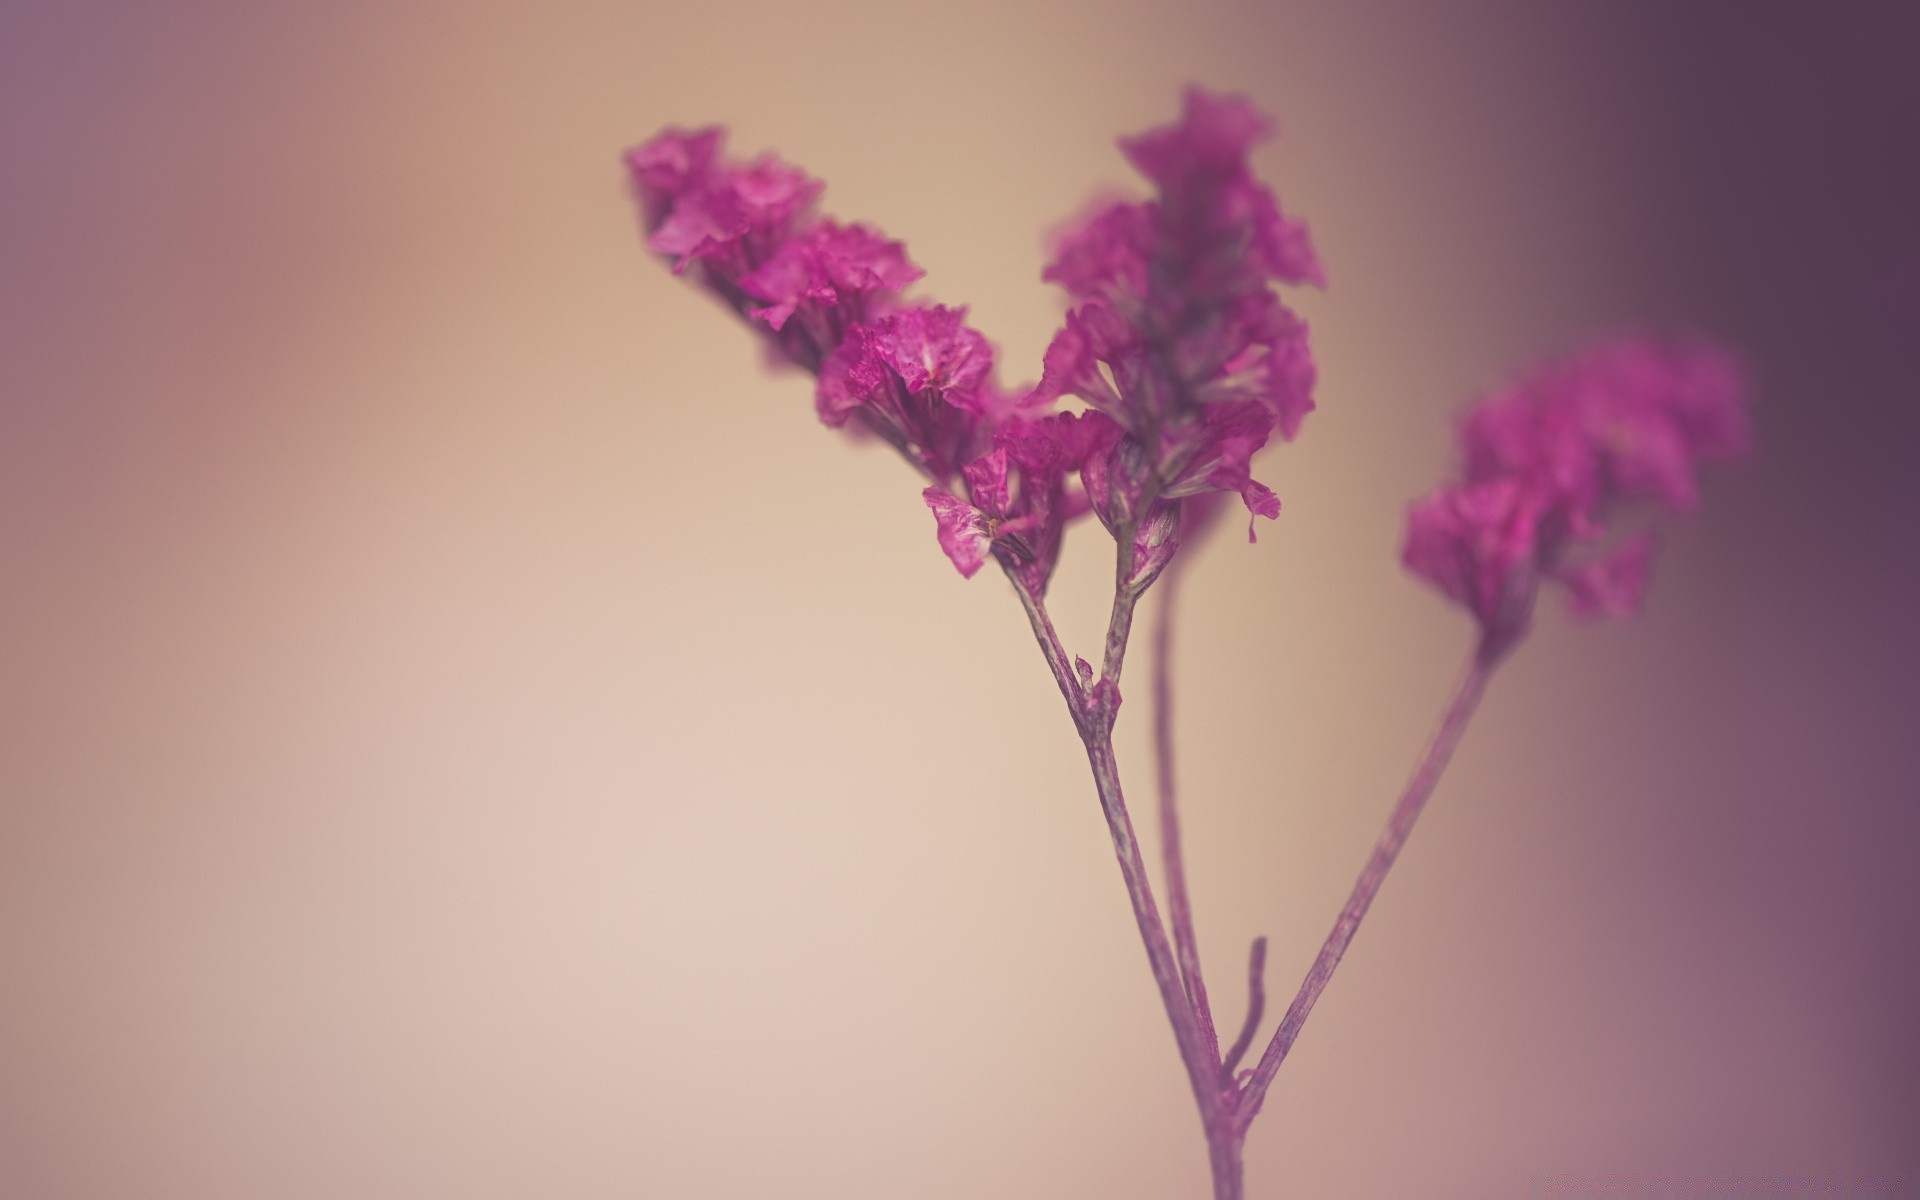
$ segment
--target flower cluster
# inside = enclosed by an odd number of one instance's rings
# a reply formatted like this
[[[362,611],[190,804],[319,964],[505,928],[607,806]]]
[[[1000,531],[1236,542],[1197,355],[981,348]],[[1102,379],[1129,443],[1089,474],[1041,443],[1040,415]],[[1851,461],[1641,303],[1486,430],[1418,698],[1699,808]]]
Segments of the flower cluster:
[[[626,155],[650,246],[763,331],[779,356],[817,376],[816,409],[825,425],[871,434],[888,442],[927,477],[926,501],[935,514],[940,545],[964,575],[972,576],[992,553],[1034,593],[1045,592],[1067,522],[1086,508],[1066,483],[1084,459],[1084,437],[1071,415],[1052,413],[1029,392],[1004,390],[994,381],[994,347],[966,322],[966,309],[903,301],[900,292],[923,274],[898,243],[863,224],[842,224],[813,212],[820,184],[771,155],[742,164],[724,157],[722,130],[667,130]]]
[[[883,313],[900,290],[923,274],[900,245],[867,226],[814,218],[812,209],[823,185],[770,154],[743,165],[724,158],[722,129],[668,130],[626,155],[650,248],[673,259],[675,272],[688,274],[741,314],[762,324],[779,350],[795,363],[815,372],[851,329]]]
[[[1132,584],[1143,588],[1177,550],[1181,500],[1210,493],[1238,493],[1256,515],[1277,516],[1278,500],[1249,474],[1249,459],[1277,432],[1290,439],[1310,408],[1314,372],[1303,323],[1272,293],[1269,282],[1320,283],[1324,279],[1301,226],[1281,215],[1271,193],[1248,172],[1246,153],[1265,133],[1265,121],[1244,101],[1190,90],[1180,122],[1121,142],[1126,155],[1160,190],[1154,202],[1109,204],[1060,240],[1044,277],[1065,287],[1075,304],[1047,353],[1040,387],[1008,391],[994,381],[994,347],[965,321],[966,309],[904,301],[900,292],[923,275],[901,245],[863,224],[843,225],[813,212],[821,184],[771,155],[742,163],[725,157],[721,129],[667,130],[626,155],[650,247],[762,330],[778,356],[817,376],[816,406],[823,423],[876,435],[923,472],[940,546],[965,577],[994,557],[1033,595],[1044,593],[1069,522],[1091,509],[1128,549]],[[1065,394],[1084,398],[1092,412],[1055,411]]]
[[[1130,531],[1136,539],[1137,575],[1158,569],[1174,543],[1163,531],[1172,502],[1210,492],[1238,493],[1254,516],[1277,517],[1279,504],[1272,491],[1250,477],[1249,460],[1276,432],[1290,440],[1313,405],[1314,372],[1305,323],[1278,299],[1270,283],[1324,285],[1325,278],[1302,225],[1282,214],[1271,192],[1248,170],[1247,154],[1267,133],[1266,121],[1243,100],[1189,89],[1180,122],[1121,142],[1125,155],[1159,190],[1152,202],[1109,202],[1060,238],[1044,277],[1066,289],[1075,305],[1047,351],[1040,396],[1075,395],[1090,405],[1086,486],[1095,511],[1116,537]]]
[[[1443,486],[1410,507],[1404,553],[1405,564],[1474,614],[1496,653],[1526,630],[1540,579],[1553,579],[1568,587],[1572,611],[1585,616],[1619,617],[1638,611],[1650,565],[1654,542],[1648,533],[1625,540],[1606,553],[1572,562],[1574,547],[1606,538],[1609,521],[1623,500],[1650,499],[1681,513],[1698,503],[1697,465],[1742,454],[1750,441],[1743,380],[1731,359],[1708,347],[1627,336],[1549,365],[1475,405],[1461,429],[1466,465],[1463,481]]]

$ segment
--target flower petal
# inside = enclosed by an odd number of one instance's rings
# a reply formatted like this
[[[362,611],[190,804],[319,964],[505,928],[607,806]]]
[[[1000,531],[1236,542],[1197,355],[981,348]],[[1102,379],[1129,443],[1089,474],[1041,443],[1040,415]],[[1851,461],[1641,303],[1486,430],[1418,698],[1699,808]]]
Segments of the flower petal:
[[[1655,547],[1655,539],[1650,534],[1638,537],[1622,545],[1609,554],[1581,565],[1559,570],[1556,575],[1569,587],[1569,607],[1576,615],[1589,618],[1627,618],[1637,615],[1641,609]]]
[[[935,516],[937,539],[942,549],[963,577],[970,578],[976,574],[984,562],[990,547],[990,541],[981,525],[980,512],[971,505],[938,487],[930,487],[923,490],[923,498]]]

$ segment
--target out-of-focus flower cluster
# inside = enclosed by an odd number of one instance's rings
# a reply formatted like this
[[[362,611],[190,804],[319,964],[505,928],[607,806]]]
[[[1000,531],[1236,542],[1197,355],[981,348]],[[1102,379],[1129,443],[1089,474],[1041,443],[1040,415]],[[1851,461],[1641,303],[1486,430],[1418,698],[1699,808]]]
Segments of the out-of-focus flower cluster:
[[[1577,356],[1550,364],[1476,404],[1461,427],[1465,476],[1414,503],[1408,512],[1405,564],[1474,614],[1496,653],[1525,631],[1542,578],[1565,584],[1574,613],[1614,618],[1638,612],[1655,546],[1649,533],[1627,538],[1603,553],[1577,557],[1578,548],[1606,539],[1623,501],[1651,500],[1675,512],[1688,512],[1698,503],[1697,465],[1742,455],[1751,441],[1744,382],[1733,360],[1711,347],[1631,336],[1604,343]]]
[[[650,246],[764,332],[777,354],[817,376],[816,408],[824,423],[880,436],[922,471],[940,545],[964,576],[995,556],[1032,594],[1044,593],[1068,522],[1090,510],[1131,547],[1131,580],[1144,587],[1177,549],[1181,500],[1213,492],[1238,493],[1256,515],[1276,516],[1279,501],[1249,474],[1249,459],[1277,432],[1291,438],[1312,404],[1313,369],[1304,324],[1276,298],[1269,284],[1323,281],[1303,228],[1282,215],[1271,193],[1248,172],[1246,153],[1265,134],[1265,121],[1244,101],[1190,90],[1180,122],[1121,142],[1126,155],[1159,189],[1155,201],[1112,203],[1060,238],[1045,278],[1064,286],[1075,305],[1049,348],[1039,388],[1007,391],[995,383],[993,346],[965,323],[966,309],[905,301],[899,293],[923,274],[900,245],[869,227],[816,216],[820,183],[770,155],[743,163],[725,157],[721,129],[666,130],[626,156]],[[1064,394],[1085,399],[1091,412],[1055,411]]]

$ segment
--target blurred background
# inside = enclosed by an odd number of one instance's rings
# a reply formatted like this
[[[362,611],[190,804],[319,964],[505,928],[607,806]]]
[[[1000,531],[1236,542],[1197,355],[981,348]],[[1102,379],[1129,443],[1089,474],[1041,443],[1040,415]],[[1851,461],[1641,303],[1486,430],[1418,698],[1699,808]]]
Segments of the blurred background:
[[[1179,667],[1187,829],[1202,940],[1224,1024],[1237,1023],[1246,942],[1264,932],[1281,1003],[1308,965],[1432,722],[1470,638],[1467,620],[1397,568],[1402,506],[1451,469],[1451,421],[1476,391],[1591,334],[1644,323],[1726,338],[1758,378],[1758,456],[1709,478],[1704,511],[1670,530],[1643,621],[1588,628],[1551,616],[1508,669],[1273,1092],[1247,1148],[1251,1197],[1528,1196],[1579,1176],[1624,1195],[1644,1176],[1880,1178],[1888,1195],[1920,1185],[1920,848],[1914,467],[1920,304],[1920,24],[1909,5],[1119,2],[884,3],[0,2],[0,1195],[10,1200],[447,1197],[1180,1197],[1206,1193],[1203,1145],[1070,725],[1003,581],[954,575],[905,467],[817,427],[805,379],[764,374],[749,335],[641,250],[617,155],[667,123],[726,122],[741,152],[773,148],[828,181],[825,208],[907,239],[932,297],[971,304],[1015,382],[1034,377],[1061,302],[1039,279],[1043,233],[1099,186],[1134,186],[1113,139],[1171,118],[1187,81],[1248,94],[1282,125],[1257,166],[1314,231],[1334,287],[1298,301],[1316,329],[1321,411],[1261,465],[1287,507],[1256,547],[1223,536],[1190,573]],[[1098,636],[1107,550],[1083,529],[1055,590],[1070,642]],[[1146,805],[1143,702],[1123,716],[1126,764]]]

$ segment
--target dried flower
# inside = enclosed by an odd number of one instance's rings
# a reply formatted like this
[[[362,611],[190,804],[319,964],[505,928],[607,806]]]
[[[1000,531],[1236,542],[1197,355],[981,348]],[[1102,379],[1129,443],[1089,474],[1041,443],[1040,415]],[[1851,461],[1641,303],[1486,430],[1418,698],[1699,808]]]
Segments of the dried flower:
[[[1715,348],[1628,336],[1595,347],[1567,360],[1549,364],[1476,405],[1461,427],[1466,463],[1464,481],[1441,487],[1409,508],[1405,564],[1475,614],[1492,644],[1504,647],[1526,630],[1540,579],[1567,584],[1572,610],[1583,616],[1620,617],[1638,612],[1654,549],[1651,537],[1634,538],[1603,555],[1578,562],[1569,557],[1580,544],[1604,538],[1622,502],[1648,498],[1676,512],[1690,511],[1698,501],[1698,464],[1742,455],[1751,441],[1744,386],[1733,360]]]
[[[1266,132],[1267,122],[1243,100],[1189,89],[1180,122],[1121,141],[1125,154],[1159,190],[1154,202],[1110,202],[1059,238],[1044,278],[1062,285],[1077,303],[1048,349],[1039,394],[1045,399],[1071,394],[1084,400],[1116,425],[1094,510],[1115,533],[1158,520],[1155,505],[1212,490],[1238,493],[1254,515],[1276,517],[1280,505],[1270,490],[1250,477],[1250,459],[1276,433],[1291,439],[1312,407],[1314,371],[1305,324],[1272,293],[1271,282],[1325,284],[1304,227],[1282,214],[1270,191],[1251,174],[1246,157]]]

